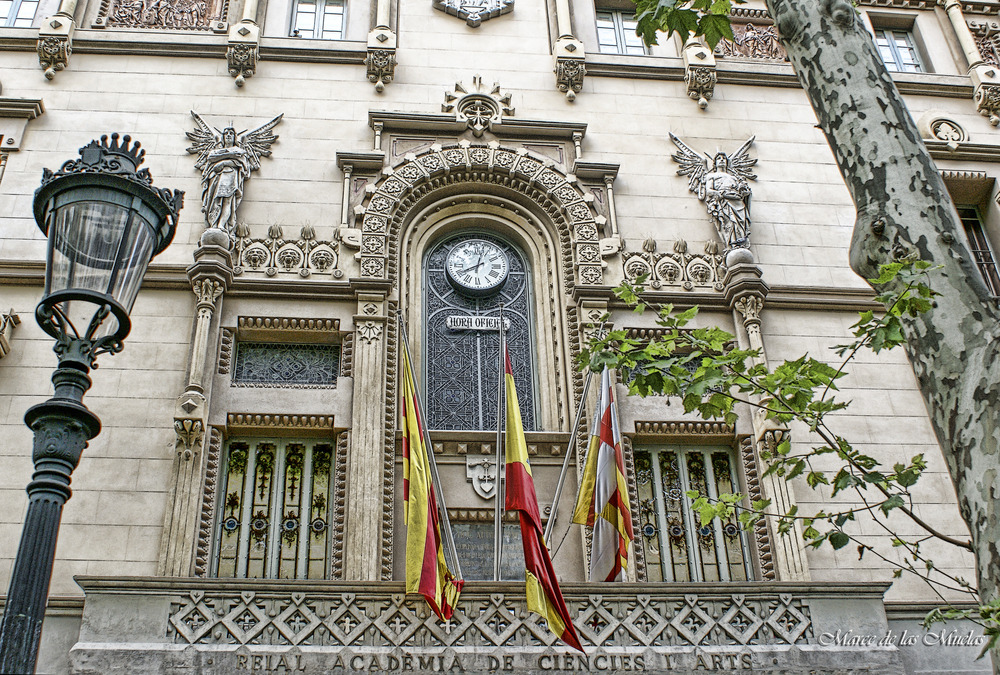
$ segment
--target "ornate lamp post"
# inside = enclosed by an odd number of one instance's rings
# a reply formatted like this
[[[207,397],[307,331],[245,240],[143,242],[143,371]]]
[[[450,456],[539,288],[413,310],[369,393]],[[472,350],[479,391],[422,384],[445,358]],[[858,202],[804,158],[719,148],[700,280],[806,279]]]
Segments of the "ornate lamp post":
[[[62,508],[71,495],[70,478],[88,441],[100,432],[100,421],[81,401],[92,382],[88,374],[99,354],[120,352],[131,327],[129,314],[150,260],[167,247],[173,237],[184,192],[153,188],[149,169],[139,169],[146,151],[113,133],[80,149],[80,159],[68,161],[55,174],[46,168],[34,200],[34,218],[48,239],[44,295],[35,312],[39,326],[55,339],[59,364],[52,377],[56,393],[52,398],[27,410],[25,421],[35,434],[32,457],[36,471],[27,487],[29,505],[11,580],[0,635],[0,673],[34,673]]]

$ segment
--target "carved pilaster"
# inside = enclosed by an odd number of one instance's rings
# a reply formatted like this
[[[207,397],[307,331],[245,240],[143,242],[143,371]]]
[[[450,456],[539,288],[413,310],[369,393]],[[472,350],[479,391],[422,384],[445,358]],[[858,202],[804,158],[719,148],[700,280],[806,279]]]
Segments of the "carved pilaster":
[[[44,19],[40,25],[37,46],[37,51],[40,65],[44,72],[45,77],[50,80],[54,78],[56,72],[60,71],[67,67],[72,51],[72,40],[75,29],[75,23],[71,15],[60,13]]]
[[[763,280],[760,268],[755,265],[748,249],[734,249],[727,257],[728,268],[724,282],[726,299],[732,308],[735,322],[744,329],[736,331],[740,348],[757,350],[759,355],[754,361],[758,364],[766,364],[767,360],[761,327],[762,319],[761,314],[769,288]],[[770,560],[762,560],[762,568],[767,572],[766,563],[770,563],[772,572],[778,581],[805,581],[810,578],[799,524],[797,520],[790,535],[779,534],[771,522],[767,523],[767,537]],[[755,412],[749,413],[753,431],[755,453],[753,458],[756,464],[763,450],[774,451],[778,444],[789,436],[789,430],[766,418],[762,409],[755,406],[767,406],[767,398],[752,397]],[[771,474],[761,479],[756,488],[762,498],[771,500],[771,512],[786,513],[795,503],[790,487],[783,478]]]
[[[714,93],[714,88],[717,81],[716,62],[712,51],[699,41],[691,40],[684,46],[683,57],[685,68],[684,80],[687,86],[687,93],[690,98],[697,101],[700,108],[705,110]]]
[[[349,458],[347,466],[343,578],[350,581],[375,581],[381,578],[383,527],[385,443],[384,431],[387,424],[385,395],[387,374],[386,341],[387,316],[385,297],[375,294],[358,294],[358,311],[354,318],[356,332],[353,353],[353,374],[355,382],[365,384],[354,388]]]
[[[172,469],[167,510],[161,542],[159,574],[170,576],[187,576],[192,574],[198,514],[200,503],[208,406],[204,383],[212,321],[223,294],[232,281],[232,261],[229,238],[222,230],[210,229],[205,231],[195,255],[195,262],[187,270],[196,299],[195,327],[191,344],[188,374],[185,390],[176,401],[174,419],[176,457]]]

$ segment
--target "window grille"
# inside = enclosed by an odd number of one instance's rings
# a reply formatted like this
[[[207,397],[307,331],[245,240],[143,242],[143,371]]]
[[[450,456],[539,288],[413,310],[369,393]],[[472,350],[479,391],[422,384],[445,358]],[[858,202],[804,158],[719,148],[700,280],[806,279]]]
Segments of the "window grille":
[[[535,430],[533,343],[530,272],[520,253],[504,240],[477,232],[463,233],[436,246],[425,258],[424,300],[426,348],[425,373],[428,428],[442,430],[495,430],[497,422],[499,373],[499,335],[497,331],[456,330],[447,327],[447,318],[453,315],[498,317],[500,302],[504,303],[503,314],[508,323],[506,337],[525,430]],[[446,278],[445,263],[451,249],[470,237],[492,241],[504,250],[509,260],[508,279],[497,293],[484,297],[467,297],[458,292]]]
[[[875,43],[887,70],[894,72],[919,72],[923,71],[913,39],[912,32],[905,30],[875,29]]]
[[[295,37],[334,40],[344,39],[345,19],[345,0],[295,0],[291,30],[290,36]]]
[[[227,453],[218,509],[216,572],[218,577],[237,578],[321,579],[328,577],[330,558],[330,506],[333,447],[332,443],[297,440],[232,440],[227,445]]]
[[[973,207],[958,207],[958,212],[967,237],[971,254],[984,280],[992,295],[1000,297],[1000,275],[981,219],[978,210]]]
[[[38,0],[0,0],[0,27],[31,27],[39,4]]]
[[[597,30],[600,53],[636,55],[643,55],[647,53],[645,45],[640,37],[636,35],[637,22],[634,14],[617,10],[603,10],[596,13]]]
[[[340,362],[340,345],[238,342],[233,379],[236,384],[271,386],[335,386],[339,372]]]
[[[719,494],[740,492],[732,451],[714,448],[687,448],[648,446],[636,448],[634,454],[638,497],[639,533],[636,544],[644,546],[648,581],[745,581],[751,577],[748,538],[734,517],[724,523],[716,519],[702,526],[698,515],[689,508],[692,501],[685,493],[691,489],[714,500]]]

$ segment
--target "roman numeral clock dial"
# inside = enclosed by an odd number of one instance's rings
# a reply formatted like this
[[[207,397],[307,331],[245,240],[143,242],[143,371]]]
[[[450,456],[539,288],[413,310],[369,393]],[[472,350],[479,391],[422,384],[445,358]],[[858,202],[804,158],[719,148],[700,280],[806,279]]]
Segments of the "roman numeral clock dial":
[[[489,241],[477,239],[468,239],[457,244],[448,255],[446,262],[446,270],[448,279],[457,290],[465,295],[478,296],[487,295],[499,289],[506,280],[509,272],[509,261],[504,251],[497,245]]]

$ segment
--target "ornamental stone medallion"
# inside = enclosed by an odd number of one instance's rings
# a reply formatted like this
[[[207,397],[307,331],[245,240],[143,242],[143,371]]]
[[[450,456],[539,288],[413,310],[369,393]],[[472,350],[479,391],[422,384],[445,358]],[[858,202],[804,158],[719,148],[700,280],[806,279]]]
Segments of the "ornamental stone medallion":
[[[484,21],[513,11],[514,5],[514,0],[434,0],[433,6],[437,9],[464,20],[471,28],[476,28]]]

